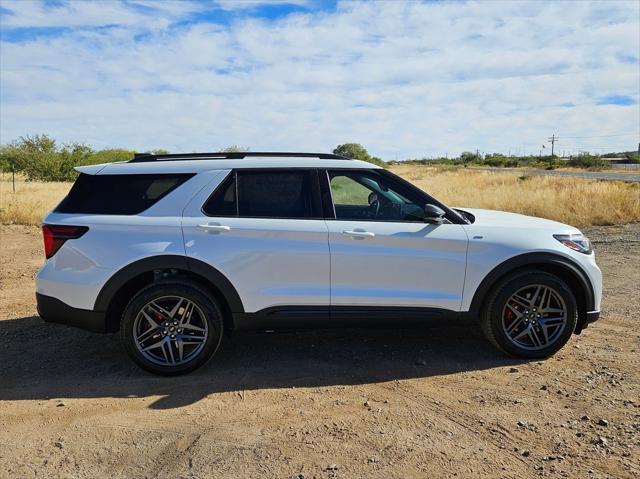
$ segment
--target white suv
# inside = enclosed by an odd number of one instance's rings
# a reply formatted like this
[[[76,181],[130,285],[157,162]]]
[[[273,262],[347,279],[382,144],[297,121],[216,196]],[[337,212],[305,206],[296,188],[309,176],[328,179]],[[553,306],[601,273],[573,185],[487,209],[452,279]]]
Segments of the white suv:
[[[601,275],[588,240],[575,228],[552,221],[503,212],[472,209],[452,209],[383,168],[334,155],[302,153],[209,153],[173,155],[138,155],[129,162],[84,167],[67,197],[44,219],[43,232],[47,261],[37,276],[37,307],[41,318],[98,332],[120,332],[124,346],[137,365],[158,374],[188,373],[203,364],[218,350],[225,330],[268,330],[281,328],[340,327],[419,324],[427,318],[476,318],[488,339],[503,352],[528,359],[551,355],[600,315]]]

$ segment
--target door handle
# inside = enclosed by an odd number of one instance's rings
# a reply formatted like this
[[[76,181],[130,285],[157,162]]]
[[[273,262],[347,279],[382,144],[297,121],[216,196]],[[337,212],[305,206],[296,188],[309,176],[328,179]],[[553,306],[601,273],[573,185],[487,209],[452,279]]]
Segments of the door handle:
[[[227,232],[231,230],[231,227],[225,225],[213,224],[202,224],[197,226],[197,229],[201,231],[210,232]]]
[[[375,235],[373,232],[365,231],[352,231],[346,230],[348,231],[343,231],[343,235],[349,236],[357,238],[362,238],[375,237]]]

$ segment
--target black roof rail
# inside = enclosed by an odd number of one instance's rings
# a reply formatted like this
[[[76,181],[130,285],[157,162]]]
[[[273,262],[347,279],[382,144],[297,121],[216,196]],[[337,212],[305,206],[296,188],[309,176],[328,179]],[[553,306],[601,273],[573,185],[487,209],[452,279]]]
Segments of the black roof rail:
[[[169,154],[136,153],[129,163],[163,161],[203,159],[242,159],[248,157],[299,157],[325,159],[351,160],[349,158],[339,155],[324,153],[285,152],[214,152],[212,153],[191,153]]]

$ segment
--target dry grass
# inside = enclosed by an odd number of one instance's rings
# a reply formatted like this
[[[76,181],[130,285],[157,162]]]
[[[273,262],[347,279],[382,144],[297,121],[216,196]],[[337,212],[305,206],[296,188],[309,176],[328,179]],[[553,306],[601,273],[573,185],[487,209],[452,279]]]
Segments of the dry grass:
[[[392,168],[394,172],[409,180],[446,204],[462,207],[484,208],[508,211],[546,218],[580,227],[596,225],[607,225],[625,223],[640,220],[640,184],[615,181],[602,181],[589,179],[485,172],[464,170],[456,168],[442,168],[413,165],[399,165]]]
[[[574,178],[497,173],[412,165],[393,166],[392,171],[402,176],[449,205],[505,210],[552,219],[580,227],[595,225],[606,225],[624,223],[640,220],[640,184]],[[39,224],[43,216],[57,204],[69,190],[71,183],[53,183],[27,182],[20,178],[16,178],[16,193],[12,192],[10,177],[6,174],[0,180],[0,224]]]
[[[40,223],[44,215],[54,207],[67,193],[73,183],[61,182],[28,182],[20,177],[16,176],[16,193],[12,192],[12,184],[10,175],[4,174],[0,181],[0,224],[15,224],[36,225]]]

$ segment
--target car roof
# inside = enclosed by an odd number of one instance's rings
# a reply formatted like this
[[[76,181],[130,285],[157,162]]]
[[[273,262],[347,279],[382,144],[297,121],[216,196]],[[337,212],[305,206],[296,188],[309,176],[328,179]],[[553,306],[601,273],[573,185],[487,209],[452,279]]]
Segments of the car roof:
[[[311,156],[265,156],[252,155],[241,158],[208,158],[196,157],[192,159],[187,156],[179,158],[160,158],[156,160],[146,161],[117,162],[76,167],[77,171],[87,174],[139,174],[162,173],[200,173],[206,171],[216,170],[274,168],[310,168],[343,169],[377,169],[381,167],[368,162],[356,160],[333,158],[322,158]]]

